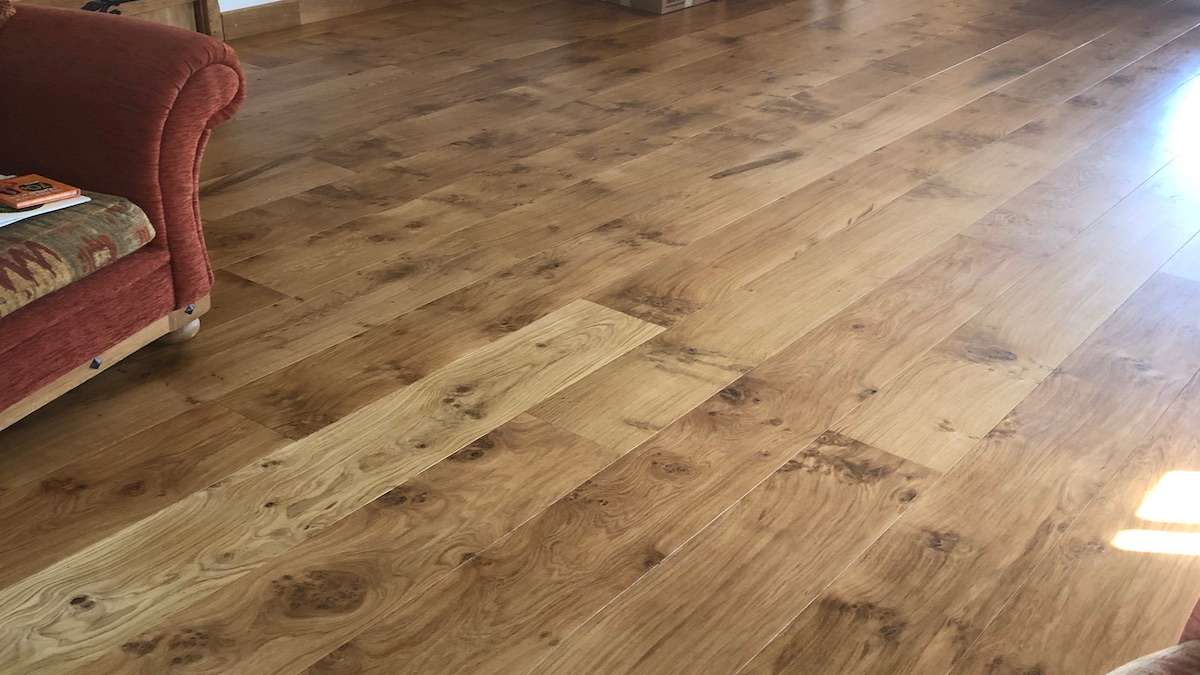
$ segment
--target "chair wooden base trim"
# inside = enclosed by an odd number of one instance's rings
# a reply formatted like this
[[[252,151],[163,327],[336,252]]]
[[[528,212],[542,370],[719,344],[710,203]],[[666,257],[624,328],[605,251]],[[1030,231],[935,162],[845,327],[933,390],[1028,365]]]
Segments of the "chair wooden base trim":
[[[100,373],[145,346],[161,338],[170,343],[184,342],[194,336],[199,330],[199,317],[208,311],[211,306],[210,296],[205,296],[191,306],[191,310],[180,309],[158,319],[100,354],[96,358],[73,369],[0,413],[0,431],[8,427]]]

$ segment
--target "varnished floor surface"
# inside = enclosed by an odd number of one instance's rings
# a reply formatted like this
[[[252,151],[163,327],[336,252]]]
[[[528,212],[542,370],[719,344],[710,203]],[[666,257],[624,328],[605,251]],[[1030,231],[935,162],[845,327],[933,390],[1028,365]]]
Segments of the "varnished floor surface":
[[[1200,0],[724,0],[660,18],[589,0],[415,0],[407,4],[237,42],[252,92],[239,118],[216,133],[205,167],[203,208],[217,279],[214,310],[192,343],[149,348],[0,436],[0,671],[16,673],[916,673],[1095,674],[1174,641],[1200,591],[1200,238]]]

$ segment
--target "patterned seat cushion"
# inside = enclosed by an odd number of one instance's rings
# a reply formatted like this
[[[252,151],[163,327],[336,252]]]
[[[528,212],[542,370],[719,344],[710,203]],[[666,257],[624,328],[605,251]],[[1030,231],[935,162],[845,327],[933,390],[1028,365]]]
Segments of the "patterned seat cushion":
[[[86,193],[93,201],[20,221],[0,228],[0,317],[5,316],[140,249],[154,238],[155,232],[147,216],[137,206],[122,198],[96,193]]]

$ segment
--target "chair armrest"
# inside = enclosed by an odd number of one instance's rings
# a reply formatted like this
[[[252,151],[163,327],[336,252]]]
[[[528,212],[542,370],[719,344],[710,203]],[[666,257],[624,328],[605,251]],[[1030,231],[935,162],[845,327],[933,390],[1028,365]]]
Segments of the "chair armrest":
[[[39,173],[91,190],[123,196],[137,204],[149,215],[157,234],[153,245],[169,249],[177,307],[208,294],[212,281],[198,210],[198,166],[211,129],[234,114],[244,95],[244,76],[231,47],[202,35],[126,17],[39,7],[20,3],[15,14],[0,30],[0,98],[0,172]]]

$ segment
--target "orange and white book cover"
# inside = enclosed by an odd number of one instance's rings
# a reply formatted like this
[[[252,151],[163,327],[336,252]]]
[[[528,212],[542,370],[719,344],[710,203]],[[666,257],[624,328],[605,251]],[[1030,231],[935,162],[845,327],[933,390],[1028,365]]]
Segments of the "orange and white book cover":
[[[36,174],[31,174],[0,180],[0,205],[12,209],[23,209],[80,196],[80,189]]]

